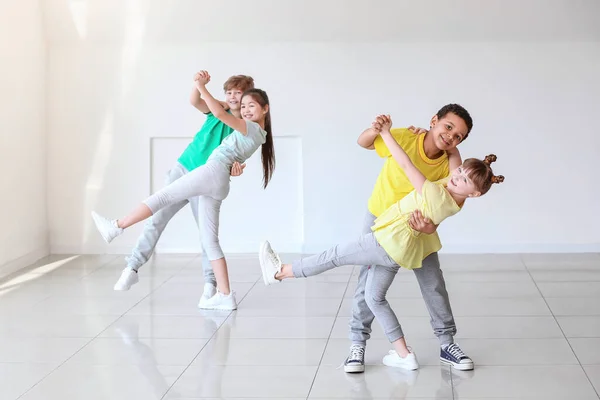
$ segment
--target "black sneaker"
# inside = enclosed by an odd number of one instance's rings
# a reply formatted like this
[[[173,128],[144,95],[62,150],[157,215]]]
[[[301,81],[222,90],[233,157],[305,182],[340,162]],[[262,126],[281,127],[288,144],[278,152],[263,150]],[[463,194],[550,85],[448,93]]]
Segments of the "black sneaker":
[[[350,350],[350,354],[344,363],[344,371],[348,373],[360,373],[365,371],[364,359],[365,347],[357,344],[353,344]]]
[[[456,343],[453,343],[445,347],[442,347],[440,357],[442,363],[450,365],[454,368],[461,371],[472,370],[474,369],[474,364],[472,360],[466,355]]]

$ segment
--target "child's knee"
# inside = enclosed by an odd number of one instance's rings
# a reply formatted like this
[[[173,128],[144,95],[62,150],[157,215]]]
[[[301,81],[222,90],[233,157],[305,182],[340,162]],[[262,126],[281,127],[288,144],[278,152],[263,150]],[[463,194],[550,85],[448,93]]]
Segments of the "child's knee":
[[[216,237],[212,238],[202,239],[203,248],[209,260],[216,260],[222,258],[224,258],[224,254],[221,248],[218,238]]]
[[[373,290],[367,287],[365,290],[365,300],[369,308],[374,312],[387,304],[387,299],[383,294]]]

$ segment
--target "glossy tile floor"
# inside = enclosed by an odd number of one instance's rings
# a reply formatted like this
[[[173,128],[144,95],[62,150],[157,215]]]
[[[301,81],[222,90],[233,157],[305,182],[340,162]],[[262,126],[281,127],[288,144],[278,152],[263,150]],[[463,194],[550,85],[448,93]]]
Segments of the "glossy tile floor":
[[[53,400],[252,399],[489,399],[599,400],[600,382],[600,254],[572,255],[513,255],[441,256],[459,331],[457,341],[476,363],[475,372],[456,372],[438,364],[438,346],[429,325],[429,318],[412,272],[401,270],[389,294],[422,367],[412,374],[382,366],[381,358],[390,348],[377,324],[367,352],[367,373],[350,376],[338,368],[348,352],[347,327],[357,268],[347,266],[310,280],[292,281],[273,287],[264,287],[255,257],[230,257],[231,278],[239,301],[239,310],[232,313],[198,311],[196,307],[203,286],[199,256],[159,255],[140,271],[141,282],[125,293],[111,290],[125,263],[122,256],[51,256],[14,275],[0,280],[0,400]]]

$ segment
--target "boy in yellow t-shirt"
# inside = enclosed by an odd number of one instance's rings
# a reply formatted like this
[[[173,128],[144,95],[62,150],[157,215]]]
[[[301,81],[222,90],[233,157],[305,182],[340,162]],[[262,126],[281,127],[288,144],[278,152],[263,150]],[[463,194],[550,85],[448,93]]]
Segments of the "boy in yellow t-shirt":
[[[411,228],[408,222],[413,211],[419,210],[436,224],[459,212],[467,198],[475,198],[487,193],[493,183],[501,183],[505,178],[493,174],[490,164],[496,160],[496,155],[488,155],[485,160],[467,159],[463,164],[456,153],[449,157],[451,175],[440,181],[431,182],[416,167],[403,149],[395,140],[389,130],[391,123],[389,116],[379,116],[378,120],[382,126],[381,135],[391,153],[394,160],[403,170],[414,188],[409,194],[385,210],[372,227],[373,232],[362,235],[358,240],[335,246],[319,254],[297,260],[290,264],[282,264],[279,255],[273,251],[269,243],[265,241],[260,249],[259,256],[264,282],[268,285],[292,278],[304,278],[317,275],[342,265],[371,264],[365,287],[366,302],[380,324],[386,336],[395,349],[383,358],[384,365],[415,371],[419,366],[416,355],[407,346],[401,325],[386,299],[386,295],[400,266],[412,269],[421,267],[421,262],[430,254],[442,248],[439,240],[430,240],[429,235],[423,235]]]
[[[391,133],[396,142],[404,149],[412,162],[428,180],[435,181],[446,177],[449,172],[448,156],[453,153],[459,155],[456,146],[467,138],[473,126],[473,121],[467,110],[458,104],[448,104],[441,108],[431,119],[429,132],[417,136],[404,129],[391,129]],[[460,370],[473,370],[473,362],[452,339],[456,333],[456,327],[437,253],[436,251],[424,259],[421,268],[413,269],[431,318],[431,325],[440,342],[440,360]],[[372,127],[364,131],[358,138],[358,144],[364,148],[376,151],[385,161],[368,203],[368,211],[365,218],[362,233],[370,233],[376,219],[389,207],[406,196],[414,188],[405,173],[392,158],[388,148],[379,134],[380,126],[375,122]],[[369,266],[364,264],[360,269],[357,286],[354,294],[350,324],[350,337],[352,345],[344,366],[345,372],[364,372],[364,355],[366,343],[370,336],[374,316],[365,299],[365,287]],[[416,211],[409,222],[412,228],[437,240],[436,226],[422,217],[421,213]]]

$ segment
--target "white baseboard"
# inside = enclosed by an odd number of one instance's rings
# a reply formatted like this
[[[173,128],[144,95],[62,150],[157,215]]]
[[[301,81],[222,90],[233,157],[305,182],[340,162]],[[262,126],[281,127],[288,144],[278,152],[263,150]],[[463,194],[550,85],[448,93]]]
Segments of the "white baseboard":
[[[8,262],[0,266],[0,279],[5,277],[13,273],[34,263],[44,257],[50,254],[50,250],[48,245],[45,245],[21,257],[14,260]]]
[[[455,254],[519,254],[542,253],[600,253],[600,243],[580,244],[570,244],[560,243],[556,244],[542,243],[514,244],[469,244],[447,243],[443,247],[440,253]]]
[[[53,245],[51,248],[51,254],[130,254],[135,244],[131,245],[89,245],[83,246]],[[250,254],[257,255],[260,243],[256,243],[238,243],[235,245],[223,245],[223,250],[227,255],[244,254]],[[201,253],[199,246],[194,248],[184,247],[165,247],[158,244],[155,254],[197,254]],[[276,250],[281,253],[301,253],[302,243],[286,242],[278,242]]]
[[[535,243],[525,244],[485,244],[445,243],[440,253],[453,254],[514,254],[537,253],[600,253],[600,243],[580,244],[539,244]],[[97,246],[52,246],[51,254],[129,254],[134,246],[109,246],[99,245]],[[331,247],[331,244],[309,244],[305,246],[299,243],[289,242],[278,243],[275,248],[278,252],[292,254],[313,254],[321,252]],[[258,243],[241,243],[234,246],[224,247],[224,252],[229,255],[242,254],[256,254],[258,250]],[[195,254],[200,253],[198,248],[191,249],[189,248],[163,247],[159,245],[155,254]]]
[[[600,253],[600,243],[580,244],[539,244],[535,243],[523,244],[499,244],[487,243],[483,244],[479,243],[468,244],[462,243],[443,243],[443,247],[439,254],[509,254],[542,253]],[[321,252],[331,247],[331,244],[326,244],[318,245],[312,244],[304,247],[302,251],[305,254],[313,254]]]

